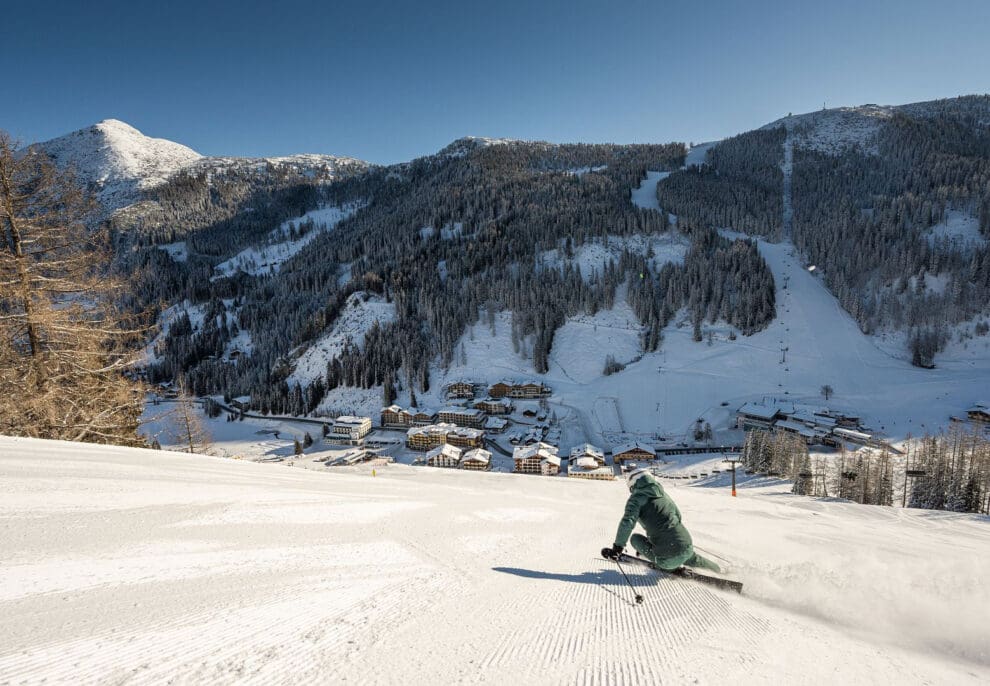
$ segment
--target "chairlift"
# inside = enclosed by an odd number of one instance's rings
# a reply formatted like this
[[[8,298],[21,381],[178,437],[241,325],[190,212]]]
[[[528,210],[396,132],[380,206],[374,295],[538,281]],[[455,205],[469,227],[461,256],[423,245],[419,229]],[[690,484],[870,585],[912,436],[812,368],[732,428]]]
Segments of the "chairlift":
[[[858,473],[854,471],[846,471],[842,473],[842,478],[850,481],[854,481],[857,479]]]
[[[809,479],[813,477],[813,474],[809,472],[800,472],[798,475],[799,478],[804,479]]]
[[[905,471],[905,476],[914,478],[927,476],[926,470],[913,469],[909,469]]]

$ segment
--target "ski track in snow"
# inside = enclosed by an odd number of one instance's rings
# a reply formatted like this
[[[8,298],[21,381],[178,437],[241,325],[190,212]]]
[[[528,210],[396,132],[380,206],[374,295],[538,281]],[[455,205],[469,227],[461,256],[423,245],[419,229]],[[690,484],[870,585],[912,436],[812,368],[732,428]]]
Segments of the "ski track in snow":
[[[990,675],[985,609],[990,598],[981,577],[990,559],[990,532],[986,518],[867,507],[792,497],[781,488],[744,488],[740,498],[728,498],[724,489],[669,486],[698,544],[731,558],[748,594],[739,596],[632,567],[626,570],[645,602],[638,607],[617,567],[596,555],[612,538],[627,492],[622,484],[397,466],[345,469],[329,473],[184,454],[0,437],[0,590],[0,683],[494,683],[589,684],[704,683],[985,683]]]

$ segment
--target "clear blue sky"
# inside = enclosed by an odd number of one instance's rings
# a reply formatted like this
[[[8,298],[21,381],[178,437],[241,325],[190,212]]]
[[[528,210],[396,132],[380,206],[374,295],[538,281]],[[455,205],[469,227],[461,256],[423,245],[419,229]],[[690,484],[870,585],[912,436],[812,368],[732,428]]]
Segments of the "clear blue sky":
[[[893,104],[990,91],[990,3],[986,0],[829,0],[780,2],[697,0],[585,0],[364,2],[304,1],[48,2],[6,2],[0,13],[0,126],[26,142],[42,140],[109,118],[123,119],[149,135],[173,139],[206,154],[259,155],[317,152],[349,155],[377,162],[396,162],[432,152],[461,135],[477,135],[570,142],[632,142],[699,141],[731,135],[785,115],[830,106],[867,103]]]

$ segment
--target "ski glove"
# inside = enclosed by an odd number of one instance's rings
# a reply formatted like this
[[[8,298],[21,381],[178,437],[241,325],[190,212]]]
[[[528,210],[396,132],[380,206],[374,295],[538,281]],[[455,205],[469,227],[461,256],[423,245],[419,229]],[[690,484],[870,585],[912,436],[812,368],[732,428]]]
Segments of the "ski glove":
[[[606,558],[607,556],[611,559],[616,559],[623,551],[625,547],[613,544],[611,548],[607,548],[603,550],[603,553],[607,552]]]

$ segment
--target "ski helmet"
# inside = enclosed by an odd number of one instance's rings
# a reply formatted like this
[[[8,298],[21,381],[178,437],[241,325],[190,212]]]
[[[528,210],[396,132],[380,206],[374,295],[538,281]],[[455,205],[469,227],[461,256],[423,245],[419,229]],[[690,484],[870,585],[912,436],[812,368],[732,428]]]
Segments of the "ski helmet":
[[[635,483],[641,478],[651,473],[650,469],[646,467],[639,467],[629,472],[626,477],[628,487],[630,491],[634,488]]]

